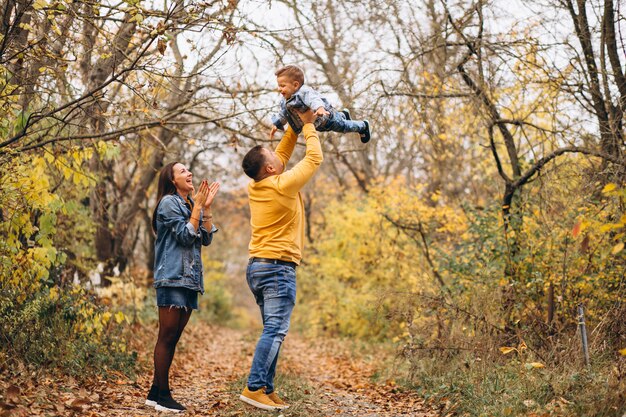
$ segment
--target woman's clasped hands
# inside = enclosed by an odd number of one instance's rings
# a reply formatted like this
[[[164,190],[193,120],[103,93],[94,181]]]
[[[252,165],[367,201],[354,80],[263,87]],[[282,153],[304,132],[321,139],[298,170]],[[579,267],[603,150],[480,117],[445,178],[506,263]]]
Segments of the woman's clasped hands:
[[[203,179],[199,187],[198,191],[193,198],[195,203],[198,204],[206,210],[210,209],[214,199],[221,185],[217,182],[212,182],[210,185],[207,179]]]

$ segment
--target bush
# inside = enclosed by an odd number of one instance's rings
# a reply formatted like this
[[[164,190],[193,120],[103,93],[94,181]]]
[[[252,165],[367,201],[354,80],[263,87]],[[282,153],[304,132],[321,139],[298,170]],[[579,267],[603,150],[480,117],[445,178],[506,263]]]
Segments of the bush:
[[[216,260],[210,260],[205,257],[203,263],[205,272],[204,279],[205,293],[199,297],[199,318],[213,324],[224,324],[228,322],[232,319],[232,296],[226,285],[227,279],[223,262]]]
[[[0,337],[9,370],[13,362],[18,361],[39,369],[43,368],[71,375],[82,379],[95,374],[106,375],[106,370],[118,370],[128,374],[132,374],[137,353],[127,351],[127,346],[124,336],[126,329],[126,320],[122,313],[114,314],[97,305],[96,299],[79,287],[74,286],[63,289],[55,286],[42,288],[20,303],[16,302],[17,297],[14,290],[4,287],[0,288]]]
[[[307,265],[299,276],[299,305],[313,313],[296,317],[301,327],[313,332],[396,342],[408,367],[407,382],[426,396],[448,400],[448,406],[463,415],[515,415],[533,412],[617,416],[625,399],[625,358],[616,352],[626,349],[625,268],[624,238],[626,226],[623,204],[626,192],[610,184],[598,195],[563,194],[562,189],[575,189],[576,185],[555,183],[553,189],[531,190],[516,201],[515,222],[505,230],[502,219],[502,209],[497,203],[486,207],[454,206],[437,195],[425,196],[422,190],[398,186],[372,187],[366,197],[354,192],[324,207],[314,240],[305,257]],[[585,306],[592,363],[589,369],[582,363],[576,306]]]

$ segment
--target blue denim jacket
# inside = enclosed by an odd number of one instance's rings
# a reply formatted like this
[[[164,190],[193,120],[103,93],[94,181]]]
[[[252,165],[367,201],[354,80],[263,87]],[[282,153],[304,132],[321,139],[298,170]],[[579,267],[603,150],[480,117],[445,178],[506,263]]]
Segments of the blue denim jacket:
[[[303,112],[309,109],[316,110],[320,107],[324,107],[330,114],[329,116],[318,117],[314,123],[317,131],[326,131],[323,128],[336,110],[330,104],[320,93],[308,86],[304,85],[286,101],[283,97],[280,103],[280,112],[272,117],[272,123],[280,130],[284,130],[284,125],[288,123],[297,135],[302,131],[303,124],[297,112]]]
[[[164,196],[158,206],[156,224],[157,234],[155,246],[154,287],[183,287],[204,293],[203,272],[201,257],[201,245],[207,246],[211,244],[214,234],[217,230],[214,225],[209,233],[201,224],[197,232],[189,221],[193,204],[191,199],[191,206],[178,194]]]

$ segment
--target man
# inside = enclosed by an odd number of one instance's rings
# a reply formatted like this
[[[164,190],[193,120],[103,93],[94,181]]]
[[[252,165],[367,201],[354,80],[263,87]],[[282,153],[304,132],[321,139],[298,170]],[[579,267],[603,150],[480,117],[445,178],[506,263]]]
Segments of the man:
[[[303,124],[303,132],[306,142],[306,156],[290,170],[284,171],[295,147],[297,136],[289,127],[274,152],[261,146],[254,147],[245,156],[242,163],[243,171],[252,179],[248,186],[252,233],[249,249],[250,258],[246,274],[248,284],[260,308],[263,324],[263,332],[257,344],[247,384],[239,398],[245,402],[262,409],[273,410],[289,407],[276,394],[273,383],[280,347],[289,328],[290,318],[296,299],[296,268],[301,261],[305,227],[303,202],[299,191],[313,176],[322,162],[323,157],[318,135],[313,124],[317,116],[310,110],[300,114]]]

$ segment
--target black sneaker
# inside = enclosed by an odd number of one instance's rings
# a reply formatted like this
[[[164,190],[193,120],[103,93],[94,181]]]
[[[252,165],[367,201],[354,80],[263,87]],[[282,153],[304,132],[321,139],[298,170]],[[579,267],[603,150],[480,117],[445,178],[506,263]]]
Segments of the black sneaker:
[[[156,385],[152,385],[149,391],[147,398],[144,404],[151,407],[155,407],[157,405],[158,397],[158,388]]]
[[[158,399],[156,407],[155,405],[155,410],[160,411],[165,411],[167,412],[180,413],[187,409],[182,405],[173,399],[170,391],[160,391]]]
[[[366,120],[364,120],[365,125],[365,129],[364,131],[360,133],[360,138],[362,143],[368,143],[371,137],[370,130],[370,126],[368,121]]]
[[[350,111],[348,109],[344,109],[340,112],[343,113],[345,115],[345,119],[348,120],[352,120],[351,117]]]

